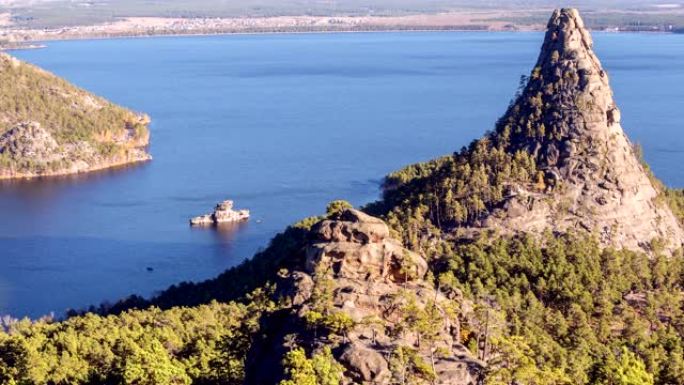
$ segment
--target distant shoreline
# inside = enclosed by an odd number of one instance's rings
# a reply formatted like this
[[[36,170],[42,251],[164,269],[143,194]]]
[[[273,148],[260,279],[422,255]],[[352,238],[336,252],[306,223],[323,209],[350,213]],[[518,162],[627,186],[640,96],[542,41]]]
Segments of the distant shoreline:
[[[126,39],[138,39],[168,37],[200,37],[240,35],[244,36],[253,35],[289,35],[312,34],[342,34],[365,33],[409,33],[442,32],[462,33],[466,32],[489,33],[542,33],[543,29],[503,29],[434,27],[436,28],[409,28],[361,29],[345,29],[333,30],[327,29],[300,31],[290,30],[227,31],[205,32],[178,32],[115,34],[104,34],[57,36],[46,38],[26,41],[25,45],[21,43],[14,43],[10,46],[0,46],[0,51],[6,51],[29,50],[46,48],[50,42],[61,41],[88,41]],[[639,34],[682,34],[682,31],[643,31],[621,30],[614,31],[598,30],[593,33],[622,34],[628,33]]]
[[[278,31],[222,32],[181,33],[141,34],[106,36],[84,36],[47,39],[31,41],[28,46],[0,47],[0,50],[12,51],[13,50],[26,50],[46,48],[50,42],[69,41],[92,41],[105,40],[128,39],[141,39],[170,37],[204,37],[219,36],[284,35],[337,34],[376,33],[410,33],[433,32],[445,32],[462,33],[466,32],[489,33],[501,33],[510,32],[521,33],[542,32],[535,30],[513,31],[491,30],[461,29],[395,29],[373,30],[326,30],[304,31]]]
[[[4,24],[0,23],[0,47],[19,49],[24,45],[33,45],[43,42],[62,40],[89,40],[167,36],[199,36],[232,35],[328,33],[377,32],[432,32],[439,31],[462,32],[521,32],[544,31],[546,27],[546,14],[554,9],[550,8],[529,10],[459,10],[436,13],[420,13],[392,16],[379,16],[373,15],[357,16],[337,15],[323,16],[301,15],[253,17],[177,17],[143,16],[123,17],[107,22],[48,28],[17,24],[13,24],[9,14],[5,14]],[[592,26],[594,31],[617,32],[637,32],[664,33],[677,32],[684,24],[684,10],[675,12],[678,21],[671,24],[660,24],[653,21],[655,16],[662,17],[664,13],[643,13],[644,17],[651,15],[650,23],[636,24],[629,22],[636,15],[626,12],[600,13]]]

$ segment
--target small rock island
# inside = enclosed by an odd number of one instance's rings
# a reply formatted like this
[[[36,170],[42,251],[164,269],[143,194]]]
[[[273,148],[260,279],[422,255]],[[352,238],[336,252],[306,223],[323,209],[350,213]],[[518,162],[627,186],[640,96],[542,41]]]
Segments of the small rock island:
[[[126,109],[77,87],[58,77],[39,68],[21,61],[4,53],[0,53],[0,179],[22,179],[82,173],[151,160],[147,150],[150,136],[148,128],[149,117]]]
[[[226,200],[217,204],[212,214],[207,214],[195,217],[190,220],[191,226],[205,226],[218,225],[224,223],[233,223],[247,220],[249,218],[250,214],[249,210],[233,210],[234,201],[230,200]]]

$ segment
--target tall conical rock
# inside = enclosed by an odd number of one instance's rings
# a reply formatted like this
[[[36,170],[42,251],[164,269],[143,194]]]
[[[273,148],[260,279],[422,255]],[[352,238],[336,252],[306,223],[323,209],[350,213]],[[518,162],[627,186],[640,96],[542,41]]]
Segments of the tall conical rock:
[[[549,228],[562,231],[579,228],[598,232],[603,245],[648,250],[653,239],[664,240],[666,250],[671,251],[682,246],[684,233],[677,219],[663,200],[659,198],[661,191],[640,161],[634,147],[627,138],[620,124],[620,112],[614,101],[607,74],[592,49],[593,41],[576,9],[563,9],[555,11],[550,20],[539,58],[526,86],[500,121],[493,136],[495,140],[508,142],[508,151],[526,151],[536,160],[538,169],[545,174],[542,181],[546,191],[540,194],[520,188],[503,204],[504,216],[486,218],[485,225],[525,231],[542,231]]]
[[[607,74],[592,49],[592,40],[576,9],[564,9],[553,12],[537,63],[494,130],[453,155],[410,166],[387,177],[382,201],[368,208],[369,212],[387,216],[400,229],[407,244],[413,247],[425,236],[416,231],[416,222],[425,221],[461,239],[468,239],[493,230],[505,235],[518,234],[564,233],[578,231],[597,235],[602,246],[645,251],[651,254],[662,249],[667,255],[682,247],[684,232],[678,219],[669,208],[663,187],[640,161],[638,154],[620,126],[620,112],[614,101]]]

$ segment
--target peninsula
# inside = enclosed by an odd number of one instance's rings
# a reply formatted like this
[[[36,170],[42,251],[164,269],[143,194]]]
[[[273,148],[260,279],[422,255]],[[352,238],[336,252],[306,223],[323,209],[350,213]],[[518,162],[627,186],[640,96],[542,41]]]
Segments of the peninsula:
[[[150,160],[151,156],[145,151],[149,143],[148,117],[128,110],[81,89],[54,75],[32,65],[20,61],[4,53],[0,53],[0,179],[45,177],[81,173]]]

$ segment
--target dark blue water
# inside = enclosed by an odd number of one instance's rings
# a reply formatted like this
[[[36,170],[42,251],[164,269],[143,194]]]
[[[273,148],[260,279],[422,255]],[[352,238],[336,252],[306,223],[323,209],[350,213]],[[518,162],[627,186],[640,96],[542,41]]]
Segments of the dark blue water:
[[[18,57],[43,67],[83,87],[130,108],[148,113],[152,118],[152,161],[146,165],[75,178],[0,184],[0,314],[35,316],[119,298],[132,293],[148,295],[178,281],[207,279],[250,256],[290,222],[322,212],[328,201],[342,198],[359,205],[377,198],[380,179],[387,173],[409,163],[425,160],[454,151],[492,127],[516,90],[520,75],[530,73],[543,35],[530,33],[356,33],[131,39],[50,43],[48,49],[14,52]],[[684,35],[597,34],[595,38],[597,50],[611,76],[617,100],[623,111],[623,124],[631,137],[642,144],[657,175],[673,186],[684,186],[684,138],[681,134],[684,99]],[[238,207],[252,210],[252,221],[229,231],[190,229],[187,218],[209,211],[218,200],[234,199]]]

